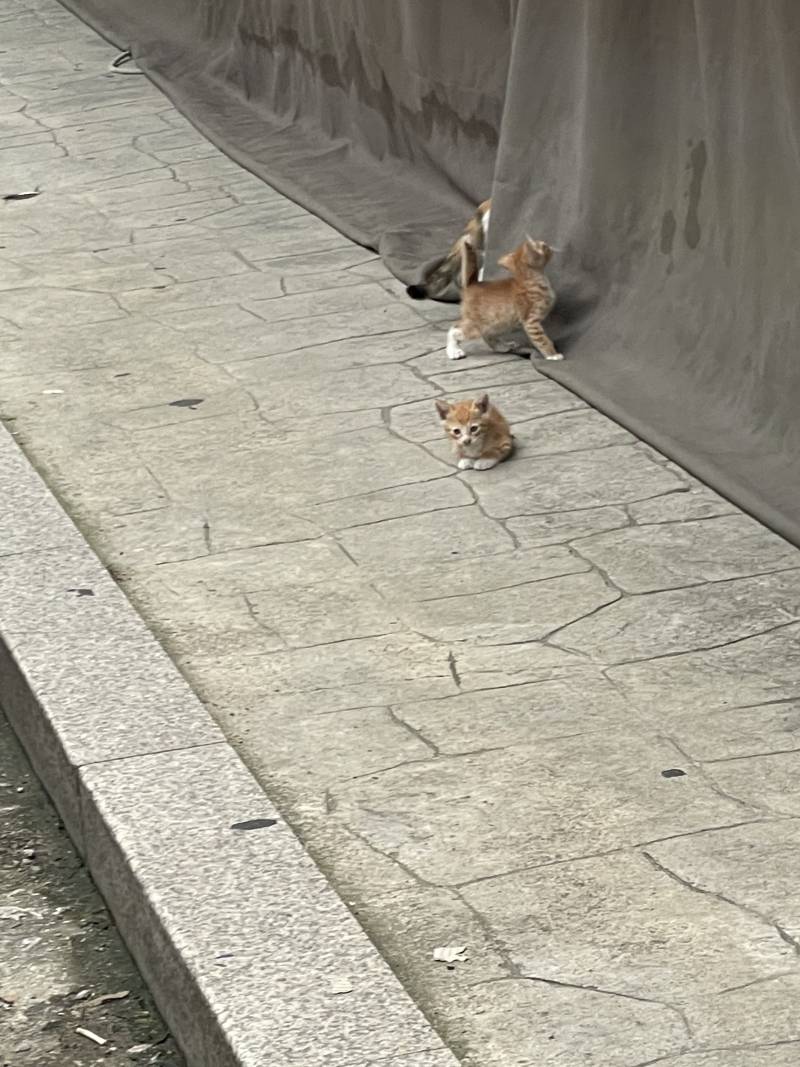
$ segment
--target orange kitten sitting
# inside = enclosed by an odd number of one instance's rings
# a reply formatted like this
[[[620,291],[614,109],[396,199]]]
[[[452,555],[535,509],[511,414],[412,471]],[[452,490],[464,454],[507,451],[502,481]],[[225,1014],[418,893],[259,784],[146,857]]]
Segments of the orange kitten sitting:
[[[461,239],[462,300],[460,321],[448,331],[447,354],[450,359],[460,359],[466,355],[461,342],[482,338],[490,348],[497,348],[500,335],[519,326],[523,327],[530,341],[546,359],[559,360],[563,358],[543,329],[542,323],[553,307],[555,294],[543,271],[552,255],[552,250],[545,242],[528,239],[497,262],[511,273],[511,278],[489,281],[479,281],[477,259],[471,238],[467,235]]]
[[[508,423],[501,413],[490,403],[488,395],[484,394],[480,399],[458,401],[452,404],[442,400],[436,400],[435,405],[447,435],[451,441],[460,469],[486,470],[492,468],[510,455],[513,448],[513,437]]]

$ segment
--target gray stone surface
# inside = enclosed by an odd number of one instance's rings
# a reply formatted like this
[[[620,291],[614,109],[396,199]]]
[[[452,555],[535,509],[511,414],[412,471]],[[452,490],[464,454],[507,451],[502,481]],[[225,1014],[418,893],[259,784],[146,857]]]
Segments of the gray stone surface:
[[[472,1022],[484,1059],[469,1054],[463,1059],[467,1067],[482,1067],[486,1063],[500,1067],[581,1067],[585,1063],[601,1063],[606,1067],[634,1067],[663,1061],[669,1063],[671,1054],[677,1054],[688,1045],[686,1031],[679,1017],[657,1005],[599,990],[575,988],[565,984],[536,982],[514,976],[499,982],[475,987],[483,1008]]]
[[[448,1043],[468,1067],[638,1067],[656,1061],[687,1067],[783,1067],[799,1053],[795,834],[800,717],[797,594],[800,554],[518,356],[478,352],[453,365],[443,351],[454,308],[409,302],[378,259],[219,155],[145,79],[108,75],[112,50],[49,0],[1,1],[0,168],[3,192],[39,188],[40,197],[5,204],[0,213],[0,416],[51,485],[256,777]],[[103,588],[100,597],[66,595],[50,564],[76,536],[60,514],[35,518],[46,497],[7,442],[0,442],[0,476],[16,490],[0,499],[0,619],[43,695],[44,717],[17,716],[46,780],[68,784],[60,803],[76,820],[80,772],[87,820],[110,816],[92,838],[113,898],[140,933],[140,957],[163,955],[157,922],[174,908],[187,935],[163,975],[201,988],[215,1005],[230,981],[246,1054],[264,1059],[252,1027],[288,994],[300,998],[320,1031],[310,1050],[287,1012],[273,1023],[282,1063],[449,1067],[451,1056],[389,1005],[385,971],[367,991],[329,1009],[323,972],[348,918],[335,901],[316,915],[294,879],[311,868],[300,851],[281,873],[268,838],[236,837],[200,812],[268,802],[216,772],[186,786],[193,808],[162,779],[228,751],[216,726],[193,752],[178,711],[192,693],[164,676],[157,646],[134,657],[129,631],[109,622],[120,595],[80,546],[63,555],[77,577],[66,588]],[[517,455],[491,472],[457,472],[432,402],[487,391],[513,422]],[[236,886],[257,896],[247,913],[278,948],[272,969],[229,899]],[[216,967],[206,958],[228,920],[247,944],[235,966]],[[157,800],[142,806],[140,832],[110,815],[138,803],[133,770]],[[451,971],[431,958],[437,945],[467,943],[469,960]],[[300,926],[337,916],[316,959]],[[117,698],[87,718],[104,682],[123,674]],[[122,847],[148,885],[130,891]],[[187,931],[196,919],[205,947],[192,959]],[[153,804],[182,819],[158,833]],[[52,759],[57,718],[71,756]],[[219,1034],[200,1026],[197,1038],[225,1055]],[[7,655],[2,667],[21,695],[25,681]],[[207,891],[214,857],[232,872]],[[194,1011],[190,1000],[172,1006],[180,1028]],[[280,877],[297,907],[272,902]],[[141,759],[142,743],[181,751]],[[65,655],[81,672],[53,670]],[[387,1027],[367,1023],[371,1004]]]
[[[690,713],[697,715],[797,698],[800,684],[800,626],[794,624],[773,633],[746,638],[735,643],[701,651],[689,652],[610,668],[608,675],[637,706],[653,706],[656,701],[666,726],[674,717]]]
[[[81,774],[89,863],[96,870],[99,889],[118,916],[133,954],[155,985],[154,966],[173,972],[177,989],[182,974],[185,996],[176,996],[164,1010],[170,1025],[182,1036],[190,1063],[230,1062],[233,1049],[240,1063],[255,1064],[277,1058],[281,1063],[303,1065],[372,1061],[431,1051],[439,1042],[341,901],[336,896],[230,748],[215,746],[201,750],[155,755],[85,768]],[[237,824],[265,818],[275,824],[253,829],[237,829]],[[351,988],[347,994],[335,992],[342,980]],[[163,945],[162,929],[169,929],[171,944]],[[164,948],[161,960],[154,952],[159,943]],[[203,996],[212,1011],[200,1007]]]
[[[514,869],[540,866],[597,852],[606,852],[655,839],[680,835],[757,816],[758,810],[719,793],[699,774],[676,779],[663,779],[661,771],[675,765],[675,749],[659,738],[638,732],[633,738],[625,727],[620,731],[603,730],[582,735],[390,769],[378,776],[352,781],[330,791],[337,812],[379,851],[393,855],[423,881],[444,885],[458,885],[503,874]],[[460,838],[454,839],[452,826],[458,822]],[[459,843],[469,840],[469,850]]]
[[[491,480],[479,478],[479,473],[469,472],[469,479],[487,513],[498,518],[527,514],[536,514],[592,508],[607,504],[622,505],[669,492],[680,485],[677,476],[654,463],[631,446],[624,445],[540,457],[500,467]]]
[[[587,655],[596,662],[611,664],[623,661],[646,660],[695,650],[716,648],[767,632],[773,632],[797,622],[800,617],[800,570],[791,570],[784,573],[721,582],[711,585],[623,598],[603,611],[599,618],[589,617],[564,627],[557,636],[559,646]]]
[[[667,1006],[674,1014],[697,999],[768,978],[793,968],[795,952],[774,926],[756,914],[709,893],[693,891],[643,855],[624,854],[557,865],[465,888],[464,896],[485,919],[511,957],[520,975],[587,988],[602,988]]]
[[[796,568],[799,560],[796,549],[748,516],[738,514],[707,519],[655,525],[603,534],[582,541],[581,552],[594,563],[603,568],[618,585],[629,593],[650,592]]]

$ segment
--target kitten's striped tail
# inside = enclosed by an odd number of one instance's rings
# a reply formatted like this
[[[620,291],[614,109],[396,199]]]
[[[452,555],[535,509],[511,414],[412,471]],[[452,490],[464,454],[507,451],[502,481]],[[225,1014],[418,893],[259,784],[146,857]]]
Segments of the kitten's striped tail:
[[[478,281],[478,274],[479,268],[477,255],[472,243],[470,236],[464,236],[461,241],[461,283],[462,289]]]
[[[423,279],[422,283],[407,287],[407,294],[413,299],[435,299],[449,296],[457,295],[456,282],[459,266],[459,241],[451,249],[448,254],[432,266]]]

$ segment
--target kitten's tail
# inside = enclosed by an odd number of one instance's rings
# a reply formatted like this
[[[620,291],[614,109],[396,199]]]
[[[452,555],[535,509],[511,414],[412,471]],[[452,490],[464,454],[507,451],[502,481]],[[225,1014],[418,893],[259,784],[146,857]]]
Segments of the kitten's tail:
[[[427,271],[421,283],[407,287],[407,295],[414,299],[436,299],[456,295],[457,291],[455,285],[458,274],[460,256],[459,241],[450,250],[447,255],[437,262]]]
[[[466,235],[461,240],[460,254],[461,258],[461,284],[462,290],[478,281],[478,276],[479,268],[477,255],[470,236]]]
[[[460,286],[459,279],[462,274],[462,243],[465,237],[461,237],[451,247],[447,254],[430,267],[420,283],[408,286],[406,292],[413,299],[458,299]],[[466,226],[466,238],[472,243],[472,252],[477,261],[476,249],[482,250],[485,244],[485,239],[491,205],[490,199],[481,203]]]

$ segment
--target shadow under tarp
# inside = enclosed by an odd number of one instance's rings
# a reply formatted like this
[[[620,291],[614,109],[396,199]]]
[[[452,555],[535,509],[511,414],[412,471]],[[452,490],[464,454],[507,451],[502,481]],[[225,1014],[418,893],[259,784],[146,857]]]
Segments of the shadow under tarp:
[[[550,272],[560,301],[553,331],[568,361],[542,368],[790,539],[800,544],[798,291],[800,287],[800,14],[793,0],[366,0],[65,0],[66,5],[121,47],[130,47],[139,64],[197,126],[233,158],[355,240],[378,250],[406,283],[416,279],[420,265],[446,249],[480,199],[494,198],[489,253],[492,262],[526,231],[564,249]]]

